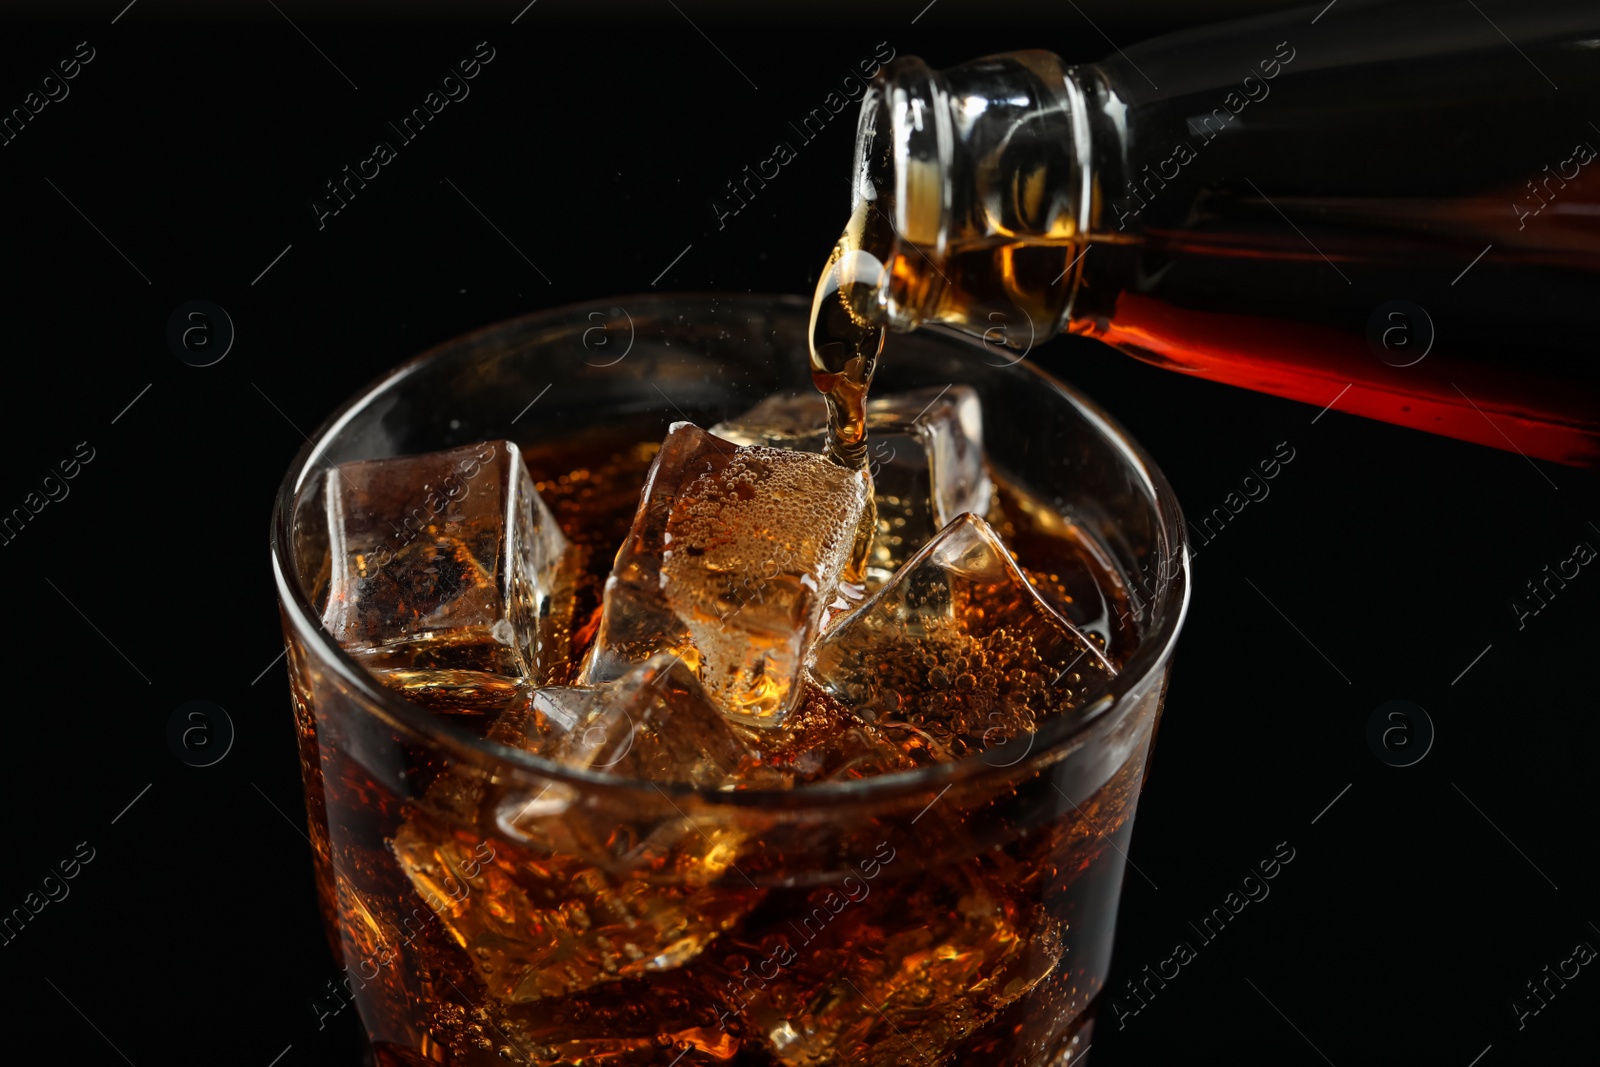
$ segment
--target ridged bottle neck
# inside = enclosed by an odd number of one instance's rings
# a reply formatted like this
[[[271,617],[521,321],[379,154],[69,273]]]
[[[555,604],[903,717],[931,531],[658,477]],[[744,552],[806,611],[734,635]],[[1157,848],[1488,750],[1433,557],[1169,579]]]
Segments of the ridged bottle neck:
[[[884,267],[868,305],[856,308],[863,316],[901,332],[935,321],[987,336],[1001,333],[1012,348],[1059,333],[1068,315],[1079,277],[1071,262],[1093,224],[1096,201],[1091,153],[1095,140],[1078,74],[1049,52],[1031,51],[987,57],[938,73],[913,56],[889,65],[863,100],[854,160],[852,241]]]

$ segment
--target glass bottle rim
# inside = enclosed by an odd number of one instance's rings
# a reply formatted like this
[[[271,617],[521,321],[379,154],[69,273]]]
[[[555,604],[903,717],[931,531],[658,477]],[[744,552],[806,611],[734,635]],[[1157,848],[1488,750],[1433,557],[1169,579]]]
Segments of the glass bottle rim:
[[[1051,720],[1034,733],[1027,755],[1003,767],[984,761],[982,753],[911,770],[840,782],[810,783],[783,790],[710,790],[687,784],[635,779],[572,767],[485,739],[383,686],[327,633],[294,568],[294,516],[299,492],[319,469],[319,461],[349,422],[417,372],[495,334],[530,335],[620,304],[691,323],[682,308],[712,302],[791,312],[804,322],[811,302],[798,296],[680,292],[639,294],[566,305],[504,320],[444,341],[401,363],[354,394],[321,423],[296,455],[279,488],[271,517],[271,561],[281,609],[303,645],[357,697],[361,711],[432,749],[490,771],[508,770],[594,792],[646,796],[651,800],[691,796],[709,804],[793,811],[892,800],[983,778],[1022,777],[1068,756],[1092,730],[1133,704],[1128,695],[1165,666],[1186,618],[1191,591],[1185,522],[1170,483],[1139,444],[1098,406],[1052,375],[1022,361],[1006,370],[1035,378],[1037,387],[1070,405],[1098,436],[1105,438],[1138,479],[1156,510],[1156,525],[1166,549],[1161,566],[1174,565],[1151,597],[1151,624],[1106,693],[1080,714]],[[955,331],[935,326],[918,331],[962,347],[980,343]]]

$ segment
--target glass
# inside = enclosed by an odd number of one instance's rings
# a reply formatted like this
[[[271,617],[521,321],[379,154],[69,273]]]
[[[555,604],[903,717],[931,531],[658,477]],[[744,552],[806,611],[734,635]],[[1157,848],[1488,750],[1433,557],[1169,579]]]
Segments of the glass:
[[[1126,583],[1122,612],[1137,641],[1111,686],[1082,713],[952,762],[874,778],[776,791],[709,792],[572,769],[493,742],[382,687],[321,628],[328,542],[318,492],[333,466],[504,438],[531,446],[597,427],[648,419],[650,441],[681,417],[709,426],[778,391],[809,389],[808,304],[792,297],[649,296],[538,313],[452,341],[397,369],[334,415],[300,455],[281,488],[273,520],[273,544],[319,895],[334,952],[381,1066],[432,1064],[706,1064],[1077,1063],[1107,973],[1128,840],[1190,587],[1182,518],[1166,480],[1134,443],[1090,402],[1029,366],[992,361],[994,349],[930,329],[902,339],[878,380],[883,391],[969,383],[994,416],[987,442],[991,466],[1079,526]],[[659,943],[663,930],[683,935],[669,950],[651,957],[633,941]],[[585,988],[584,970],[600,964],[623,977]],[[535,941],[544,964],[527,965]]]
[[[1021,348],[1063,332],[1086,334],[1155,365],[1354,414],[1573,465],[1600,463],[1600,375],[1577,339],[1587,336],[1600,256],[1600,132],[1583,106],[1600,88],[1600,7],[1570,0],[1481,4],[1375,4],[1330,10],[1313,25],[1300,9],[1134,43],[1096,63],[1070,67],[1043,50],[990,56],[937,72],[913,56],[892,62],[863,98],[853,175],[854,216],[866,215],[859,244],[883,269],[857,303],[864,316],[900,331],[939,322]]]

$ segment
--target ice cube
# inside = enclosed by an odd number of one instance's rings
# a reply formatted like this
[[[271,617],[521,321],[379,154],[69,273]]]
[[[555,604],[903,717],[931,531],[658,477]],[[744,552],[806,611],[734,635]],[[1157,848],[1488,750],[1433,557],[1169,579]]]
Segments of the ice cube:
[[[821,453],[826,445],[828,413],[826,399],[821,393],[811,390],[796,395],[772,394],[741,415],[712,426],[710,433],[743,446],[758,445]]]
[[[719,788],[733,784],[743,771],[758,775],[759,754],[714,707],[691,671],[679,657],[663,653],[630,671],[621,679],[590,690],[568,706],[577,713],[577,720],[545,753],[551,759],[581,768],[651,781],[685,783],[704,788]]]
[[[969,513],[956,519],[896,573],[892,580],[849,615],[835,622],[817,644],[811,673],[826,690],[881,729],[899,724],[925,733],[949,759],[994,747],[1036,730],[1046,716],[1079,708],[1116,673],[1099,649],[1040,599],[987,522]]]
[[[776,1062],[791,1067],[846,1064],[874,1067],[950,1063],[961,1042],[1044,980],[1062,957],[1060,926],[1040,908],[1018,905],[975,860],[875,884],[857,877],[811,891],[771,947],[718,942],[721,953],[711,953],[723,969],[725,994]],[[885,843],[872,863],[875,874],[916,860],[901,858]],[[745,980],[759,970],[761,981]]]
[[[968,512],[986,518],[993,490],[984,463],[981,407],[976,392],[963,384],[893,394],[870,400],[867,406],[867,456],[874,485],[878,529],[867,567],[867,581],[872,588],[882,584],[907,559],[957,516]],[[744,414],[714,427],[712,432],[743,444],[761,444],[819,453],[826,445],[827,407],[820,394],[789,396],[772,395]]]
[[[568,735],[590,708],[594,691],[585,687],[549,686],[531,690],[519,683],[513,696],[497,707],[498,714],[485,732],[486,739],[539,755],[548,755],[550,749]]]
[[[431,454],[343,464],[326,483],[326,503],[333,575],[323,621],[330,634],[374,671],[403,671],[409,683],[423,684],[416,672],[442,672],[435,690],[472,684],[468,671],[539,683],[564,667],[569,657],[571,616],[570,563],[567,541],[532,485],[516,445],[503,441],[491,441]]]
[[[608,843],[641,841],[624,863],[597,864],[592,856],[571,848],[551,850],[532,837],[485,836],[482,827],[498,824],[516,829],[540,823],[568,832],[591,815],[583,810],[560,812],[562,787],[552,784],[551,796],[519,798],[516,813],[493,810],[498,800],[483,783],[458,777],[434,784],[426,805],[410,809],[390,845],[416,893],[462,949],[492,998],[507,1006],[567,995],[617,980],[681,967],[760,902],[765,893],[737,874],[735,863],[743,837],[715,824],[692,828],[676,813],[656,824],[646,814],[608,826]]]
[[[526,1004],[591,988],[617,979],[681,967],[764,896],[735,866],[745,832],[704,815],[693,821],[677,804],[581,803],[577,787],[554,780],[530,790],[461,768],[451,768],[429,787],[426,802],[411,809],[391,841],[392,850],[418,895],[465,951],[494,999],[504,1005]],[[705,698],[691,672],[673,657],[660,655],[619,680],[599,687],[548,687],[533,691],[495,722],[489,738],[589,770],[711,787],[729,783],[736,771],[748,771],[760,782],[773,776]]]
[[[673,424],[650,473],[633,525],[607,580],[601,624],[583,679],[590,683],[618,679],[629,669],[661,652],[679,656],[695,670],[707,694],[722,713],[750,723],[777,724],[797,700],[804,657],[848,560],[856,526],[867,503],[868,485],[864,473],[848,471],[816,455],[761,446],[739,447],[683,422]]]
[[[585,687],[545,687],[535,691],[531,697],[530,720],[534,725],[524,733],[537,736],[539,743],[569,735],[579,720],[587,714],[590,708],[593,691]]]

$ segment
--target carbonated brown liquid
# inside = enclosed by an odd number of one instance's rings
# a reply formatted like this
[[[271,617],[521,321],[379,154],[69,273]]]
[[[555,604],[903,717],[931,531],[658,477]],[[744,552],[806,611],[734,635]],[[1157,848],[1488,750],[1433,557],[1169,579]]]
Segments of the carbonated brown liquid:
[[[840,804],[826,829],[843,843],[827,864],[803,847],[753,839],[734,822],[695,814],[693,832],[662,838],[660,822],[574,808],[552,823],[561,839],[509,832],[495,801],[495,779],[467,775],[421,744],[405,746],[407,765],[376,773],[350,754],[363,748],[313,708],[304,652],[295,644],[291,663],[319,885],[346,996],[357,1000],[382,1066],[529,1064],[784,1067],[1078,1063],[1108,962],[1127,837],[1144,768],[1142,744],[1083,788],[1051,768],[995,788],[942,791],[891,818],[866,805]],[[632,518],[662,427],[609,427],[559,445],[529,444],[523,450],[538,489],[568,538],[586,553],[571,633],[573,665],[595,637],[602,584]],[[1121,578],[1090,536],[998,473],[990,519],[1039,593],[1119,666],[1137,640]],[[830,755],[813,744],[818,736],[838,737],[851,712],[813,686],[781,730],[764,734],[760,751],[770,769],[805,776]],[[403,671],[385,679],[407,695],[491,740],[517,735],[513,693],[439,693]],[[938,739],[907,731],[896,736],[896,768],[839,763],[831,777],[843,781],[933,761]],[[1027,740],[998,736],[988,756],[1000,768],[1021,760]],[[980,689],[1006,668],[979,655],[969,664]],[[631,942],[665,932],[671,950],[652,957]],[[944,698],[959,704],[973,687],[953,683]],[[974,612],[1006,606],[974,602]]]

